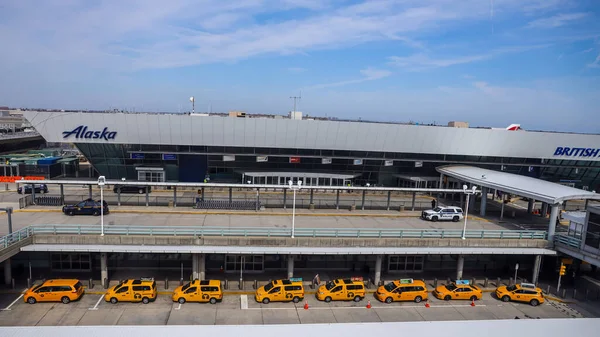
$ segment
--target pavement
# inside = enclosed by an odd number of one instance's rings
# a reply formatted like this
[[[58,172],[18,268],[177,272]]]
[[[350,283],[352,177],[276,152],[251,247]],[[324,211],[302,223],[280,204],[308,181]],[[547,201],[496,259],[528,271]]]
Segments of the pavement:
[[[255,301],[252,295],[226,295],[221,303],[211,304],[188,303],[182,304],[172,302],[169,294],[159,294],[156,301],[146,305],[139,303],[122,303],[112,304],[104,301],[101,294],[86,294],[78,301],[67,304],[57,303],[37,303],[33,305],[24,303],[21,295],[11,294],[0,294],[0,302],[3,308],[0,312],[0,326],[115,325],[223,325],[252,324],[301,324],[324,323],[374,322],[429,321],[452,320],[484,320],[524,318],[573,318],[573,311],[566,312],[562,306],[551,300],[537,307],[519,303],[505,303],[496,299],[489,293],[485,293],[483,299],[475,302],[475,307],[469,301],[442,301],[431,297],[429,309],[422,303],[414,303],[410,302],[386,304],[378,301],[370,294],[361,302],[335,302],[327,303],[318,301],[308,293],[305,299],[309,309],[304,309],[305,302],[297,303],[271,303],[266,305]],[[370,300],[371,308],[366,307]],[[584,317],[580,313],[575,317]]]

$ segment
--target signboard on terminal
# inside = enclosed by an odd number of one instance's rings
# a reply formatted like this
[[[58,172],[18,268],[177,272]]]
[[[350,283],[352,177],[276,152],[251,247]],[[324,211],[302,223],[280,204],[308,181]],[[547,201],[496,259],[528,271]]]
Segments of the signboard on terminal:
[[[289,163],[300,163],[301,161],[300,157],[289,157]]]
[[[331,164],[332,162],[332,158],[322,158],[322,164]]]
[[[175,154],[162,154],[162,160],[166,161],[169,160],[177,160],[177,155]]]
[[[384,162],[384,166],[393,166],[393,160],[385,160]]]
[[[257,162],[267,162],[268,160],[268,156],[257,156],[256,159]]]
[[[130,153],[130,158],[133,159],[143,159],[145,158],[144,153]]]
[[[577,147],[573,148],[569,147],[557,147],[554,153],[554,156],[569,157],[600,157],[600,148],[581,148]]]
[[[361,165],[363,164],[363,160],[361,159],[354,159],[353,161],[353,165]]]
[[[117,132],[115,131],[109,131],[107,126],[101,131],[93,130],[89,130],[87,126],[81,125],[70,131],[62,131],[63,139],[66,139],[72,136],[76,139],[94,139],[107,140],[105,141],[111,140],[116,138]]]

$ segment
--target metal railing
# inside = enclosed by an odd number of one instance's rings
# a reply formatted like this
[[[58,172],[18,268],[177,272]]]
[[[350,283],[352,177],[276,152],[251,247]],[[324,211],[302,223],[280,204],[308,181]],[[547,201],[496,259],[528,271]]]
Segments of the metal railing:
[[[240,228],[193,226],[158,226],[110,225],[104,227],[104,235],[192,236],[196,237],[209,236],[275,237],[291,237],[291,229],[283,228],[239,227]],[[410,229],[344,229],[322,228],[295,228],[295,237],[358,238],[390,238],[443,239],[462,238],[462,230]],[[0,246],[5,248],[32,235],[39,234],[66,235],[100,235],[100,226],[96,225],[32,225],[6,236],[0,238]],[[520,231],[508,230],[468,230],[464,236],[468,239],[546,239],[547,233],[543,231],[525,230]]]
[[[561,234],[556,234],[554,237],[554,243],[564,245],[579,250],[581,247],[581,239]]]

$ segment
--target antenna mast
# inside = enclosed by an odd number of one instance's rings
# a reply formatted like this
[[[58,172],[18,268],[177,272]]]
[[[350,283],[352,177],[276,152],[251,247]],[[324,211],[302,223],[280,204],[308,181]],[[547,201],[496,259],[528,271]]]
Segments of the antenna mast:
[[[294,100],[293,112],[296,112],[297,100],[300,100],[301,98],[301,91],[299,96],[292,96],[289,98]]]

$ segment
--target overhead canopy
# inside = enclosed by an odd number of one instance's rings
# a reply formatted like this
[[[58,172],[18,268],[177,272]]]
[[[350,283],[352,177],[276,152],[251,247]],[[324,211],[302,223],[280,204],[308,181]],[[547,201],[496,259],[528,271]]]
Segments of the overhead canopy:
[[[555,251],[549,249],[524,247],[520,248],[456,247],[292,247],[226,246],[189,246],[183,245],[179,246],[151,245],[93,245],[65,244],[35,244],[22,247],[20,251],[53,252],[104,252],[127,253],[199,253],[222,254],[288,254],[311,255],[374,255],[387,254],[402,255],[431,254],[435,255],[446,254],[487,255],[556,255]]]
[[[600,194],[566,186],[531,177],[463,165],[450,165],[436,168],[438,172],[461,181],[470,183],[479,186],[499,190],[504,192],[521,196],[552,204],[558,204],[568,200],[596,199],[600,201]]]

